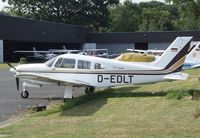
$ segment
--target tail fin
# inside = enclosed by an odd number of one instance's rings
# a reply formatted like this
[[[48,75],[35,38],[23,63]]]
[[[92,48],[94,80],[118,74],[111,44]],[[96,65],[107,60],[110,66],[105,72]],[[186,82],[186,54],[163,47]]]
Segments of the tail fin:
[[[33,47],[33,51],[35,53],[33,53],[35,57],[36,55],[36,58],[39,54],[36,49],[36,47]]]
[[[190,63],[195,63],[193,64],[198,63],[200,63],[200,43],[199,41],[196,45],[195,47],[194,45],[194,47],[189,53],[186,57],[186,61]]]
[[[183,64],[185,60],[186,55],[188,52],[189,46],[190,48],[190,43],[192,39],[192,37],[177,37],[173,42],[161,56],[160,58],[159,58],[151,64],[154,66],[167,70],[169,69],[172,73],[173,72],[181,71],[182,69]]]
[[[63,45],[63,50],[67,50],[65,45]]]
[[[33,51],[37,51],[35,46],[34,48],[33,46]]]

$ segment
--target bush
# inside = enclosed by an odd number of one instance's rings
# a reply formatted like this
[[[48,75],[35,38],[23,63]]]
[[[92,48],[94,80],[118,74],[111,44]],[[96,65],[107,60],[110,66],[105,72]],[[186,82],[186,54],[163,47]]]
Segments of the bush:
[[[192,100],[199,100],[200,96],[200,90],[190,89],[192,90],[187,91],[191,94],[189,95],[192,95]]]
[[[168,91],[167,94],[167,98],[170,99],[177,99],[177,100],[181,99],[186,96],[191,96],[191,95],[188,90],[170,90],[172,91]]]

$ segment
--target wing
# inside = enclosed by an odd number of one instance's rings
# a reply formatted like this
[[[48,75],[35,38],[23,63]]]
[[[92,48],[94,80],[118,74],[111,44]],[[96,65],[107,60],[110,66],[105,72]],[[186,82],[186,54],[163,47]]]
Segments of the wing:
[[[136,52],[145,53],[148,51],[146,50],[142,50],[135,49],[132,51]]]
[[[25,73],[21,74],[15,76],[18,78],[22,78],[23,80],[23,78],[31,80],[34,80],[42,82],[46,82],[58,84],[58,83],[64,85],[70,85],[85,86],[92,86],[88,84],[90,83],[88,83],[83,81],[71,79],[69,80],[63,80],[61,77],[57,76],[56,77],[54,76],[55,77],[52,76],[33,73]]]
[[[14,53],[49,53],[49,51],[14,51]]]
[[[199,68],[200,66],[200,64],[195,64],[197,65],[194,65],[190,68]]]
[[[164,50],[147,50],[148,52],[155,53],[164,53],[166,51]]]

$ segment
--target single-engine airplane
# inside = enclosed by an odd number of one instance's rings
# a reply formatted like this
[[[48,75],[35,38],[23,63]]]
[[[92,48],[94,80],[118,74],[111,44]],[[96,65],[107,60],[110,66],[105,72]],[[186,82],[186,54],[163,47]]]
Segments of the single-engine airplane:
[[[88,56],[76,54],[67,54],[61,55],[50,60],[42,64],[29,64],[19,65],[15,67],[9,64],[12,68],[9,70],[15,73],[17,88],[19,91],[19,79],[23,80],[22,81],[22,89],[21,98],[28,98],[29,94],[26,88],[29,87],[41,87],[45,85],[65,86],[65,90],[64,99],[73,97],[77,94],[83,94],[89,90],[94,90],[95,87],[110,87],[120,85],[125,85],[142,84],[155,82],[162,81],[166,79],[183,80],[187,79],[187,74],[179,72],[182,68],[186,55],[190,46],[190,42],[193,37],[177,37],[174,41],[162,55],[159,59],[151,63],[145,63],[141,64],[118,61],[112,59],[108,59]]]

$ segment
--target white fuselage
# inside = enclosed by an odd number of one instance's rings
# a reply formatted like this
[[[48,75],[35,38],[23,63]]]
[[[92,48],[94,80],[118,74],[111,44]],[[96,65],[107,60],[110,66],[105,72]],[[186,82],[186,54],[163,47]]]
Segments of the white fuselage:
[[[149,65],[148,63],[144,64],[127,63],[127,62],[116,61],[112,59],[107,59],[87,56],[81,55],[68,54],[66,55],[61,56],[55,60],[51,66],[49,66],[46,64],[39,64],[19,65],[17,68],[17,72],[16,76],[26,79],[28,78],[29,79],[34,81],[38,81],[37,78],[25,74],[32,74],[30,73],[36,74],[40,76],[47,76],[53,78],[55,78],[55,80],[61,80],[64,82],[74,82],[86,85],[90,86],[99,87],[104,87],[121,85],[136,84],[155,82],[159,81],[164,80],[163,76],[169,73],[166,72],[165,74],[161,74],[160,69]],[[56,63],[58,62],[59,58],[74,59],[75,61],[74,68],[70,68],[56,67]],[[79,60],[83,61],[82,60],[90,62],[90,68],[88,69],[79,69],[78,64]],[[42,79],[43,82],[49,82],[49,80],[47,79]],[[71,83],[62,83],[62,85],[66,85],[70,84],[71,86]],[[100,68],[95,67],[97,64],[101,66]],[[52,82],[56,83],[58,82],[54,81]]]

